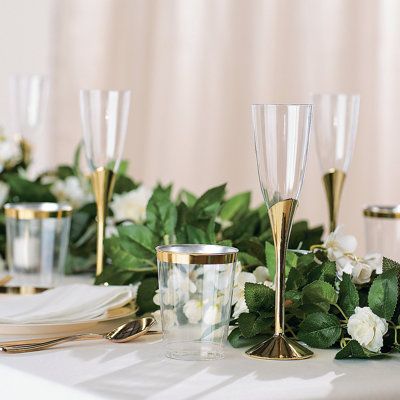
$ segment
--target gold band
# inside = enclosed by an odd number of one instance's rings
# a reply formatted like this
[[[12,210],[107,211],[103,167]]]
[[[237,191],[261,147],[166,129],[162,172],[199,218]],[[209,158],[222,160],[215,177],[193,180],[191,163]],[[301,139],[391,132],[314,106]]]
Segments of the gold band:
[[[9,218],[19,219],[26,220],[36,219],[55,218],[61,218],[66,217],[72,215],[73,210],[71,206],[67,205],[63,205],[55,203],[7,203],[4,207],[5,216]]]
[[[156,248],[157,254],[157,260],[161,262],[184,264],[227,264],[236,262],[237,260],[238,249],[232,247],[213,245],[197,245],[185,244],[183,245],[177,245],[159,246]]]
[[[400,218],[400,205],[396,205],[398,206],[372,206],[366,207],[363,211],[364,216],[374,218],[381,218],[396,219]]]

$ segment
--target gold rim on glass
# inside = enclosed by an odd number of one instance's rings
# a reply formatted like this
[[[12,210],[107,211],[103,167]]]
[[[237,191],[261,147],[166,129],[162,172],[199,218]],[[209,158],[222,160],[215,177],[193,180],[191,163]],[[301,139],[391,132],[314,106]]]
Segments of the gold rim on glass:
[[[193,244],[182,244],[178,245],[169,245],[159,246],[156,248],[157,254],[157,260],[162,262],[184,264],[229,264],[237,261],[238,249],[233,247],[215,245]]]
[[[72,215],[73,210],[71,206],[66,204],[50,203],[6,203],[4,207],[5,216],[9,218],[19,219],[26,220],[36,219],[55,218],[61,218],[66,217]]]
[[[370,206],[366,207],[363,211],[364,216],[368,217],[377,218],[383,218],[396,219],[400,218],[400,205],[392,206],[381,206],[373,205],[375,206]]]

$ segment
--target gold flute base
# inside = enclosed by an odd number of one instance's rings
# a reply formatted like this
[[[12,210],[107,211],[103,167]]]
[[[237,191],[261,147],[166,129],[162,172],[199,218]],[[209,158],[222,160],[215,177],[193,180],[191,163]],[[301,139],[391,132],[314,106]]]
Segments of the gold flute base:
[[[300,360],[309,358],[313,356],[313,352],[293,339],[287,338],[284,334],[276,335],[263,342],[258,344],[246,351],[247,355],[253,358],[268,360]]]

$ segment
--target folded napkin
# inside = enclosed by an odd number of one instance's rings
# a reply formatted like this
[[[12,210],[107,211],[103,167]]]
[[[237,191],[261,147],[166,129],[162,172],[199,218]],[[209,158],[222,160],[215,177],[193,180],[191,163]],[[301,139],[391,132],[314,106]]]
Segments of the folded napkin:
[[[35,324],[76,322],[96,319],[102,316],[109,310],[121,307],[131,301],[134,296],[134,292],[131,287],[117,286],[95,286],[84,284],[72,284],[51,289],[39,294],[24,296],[0,297],[0,323],[15,324],[26,324],[35,323]]]

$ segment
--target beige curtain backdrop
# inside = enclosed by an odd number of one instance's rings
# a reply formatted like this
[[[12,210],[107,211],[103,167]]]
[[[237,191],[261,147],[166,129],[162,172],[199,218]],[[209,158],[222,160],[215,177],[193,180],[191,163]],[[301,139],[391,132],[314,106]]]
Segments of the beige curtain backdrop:
[[[130,160],[132,174],[149,186],[158,181],[175,183],[177,188],[184,187],[198,193],[212,186],[227,181],[230,194],[250,189],[254,194],[254,202],[260,202],[251,132],[250,105],[254,102],[308,102],[312,92],[348,92],[361,94],[360,119],[357,142],[344,193],[340,221],[363,242],[362,206],[371,203],[400,203],[399,166],[400,150],[400,77],[400,1],[370,0],[59,0],[51,2],[51,25],[49,73],[52,81],[52,94],[47,135],[49,164],[71,160],[74,147],[81,137],[78,102],[78,88],[130,88],[134,91],[125,156]],[[298,215],[315,223],[327,222],[327,212],[313,138]]]

